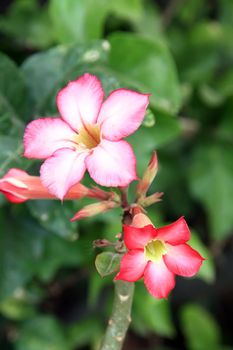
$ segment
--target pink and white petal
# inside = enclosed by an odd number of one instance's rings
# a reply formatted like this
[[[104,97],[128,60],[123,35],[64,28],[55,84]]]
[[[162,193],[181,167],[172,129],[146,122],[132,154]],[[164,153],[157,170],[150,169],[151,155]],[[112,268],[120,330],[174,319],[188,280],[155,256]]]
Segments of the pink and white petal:
[[[163,256],[166,266],[167,264],[168,269],[175,274],[187,277],[191,277],[195,275],[199,270],[204,259],[203,258],[199,253],[188,245],[187,244],[183,244],[175,246],[169,245],[167,244],[168,251],[166,255]]]
[[[104,93],[100,81],[94,76],[90,74],[86,73],[78,79],[70,82],[67,86],[60,91],[57,96],[57,105],[60,113],[62,117],[74,130],[78,131],[82,125],[90,123],[92,124],[96,123],[97,119],[104,97]]]
[[[120,264],[120,270],[118,274],[116,275],[115,280],[122,280],[130,282],[134,282],[142,278],[145,268],[148,262],[145,260],[144,256],[144,252],[140,250],[135,250],[127,253],[122,257]]]
[[[131,225],[132,226],[136,227],[141,228],[145,226],[152,225],[154,227],[150,219],[149,218],[149,217],[142,213],[137,213],[139,214],[136,214],[133,218]]]
[[[45,161],[41,167],[40,171],[40,175],[42,183],[48,190],[52,194],[62,200],[67,193],[70,188],[77,183],[83,178],[86,168],[85,163],[85,159],[88,153],[79,153],[75,151],[68,149],[62,149],[57,151],[49,158]]]
[[[91,154],[86,158],[86,162],[87,168],[93,180],[98,184],[104,186],[111,186],[115,187],[120,186],[127,186],[129,183],[137,178],[136,173],[136,161],[135,156],[131,147],[126,141],[113,142],[106,140],[102,140],[100,144],[95,148],[93,150]]]
[[[154,238],[154,236],[156,232],[155,228],[151,225],[148,225],[142,228],[138,228],[131,226],[124,225],[124,241],[126,246],[129,250],[134,249],[144,249],[145,245]]]
[[[146,286],[146,287],[151,295],[159,299],[168,297],[168,295],[175,285],[175,278],[173,273],[169,271],[165,264],[164,263],[162,258],[158,263],[149,262],[144,272],[144,282]]]
[[[117,141],[131,134],[136,131],[142,122],[144,118],[147,106],[149,102],[149,94],[142,94],[129,90],[123,89],[119,89],[112,92],[102,105],[97,123],[101,125],[101,130],[103,137],[109,140],[113,141]]]
[[[33,121],[28,124],[25,130],[23,139],[24,147],[24,156],[28,158],[35,158],[42,159],[47,158],[53,154],[57,150],[63,148],[73,148],[72,138],[77,134],[71,129],[69,125],[60,118],[42,118]]]
[[[178,220],[171,224],[157,229],[156,228],[157,232],[156,238],[164,241],[167,242],[172,245],[182,244],[186,242],[190,239],[190,231],[186,222],[184,218],[182,217],[178,219]]]

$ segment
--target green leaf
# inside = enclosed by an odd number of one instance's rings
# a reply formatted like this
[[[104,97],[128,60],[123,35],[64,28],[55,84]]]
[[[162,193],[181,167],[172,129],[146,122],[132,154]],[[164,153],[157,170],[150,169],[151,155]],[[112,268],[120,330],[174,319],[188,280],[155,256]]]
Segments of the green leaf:
[[[191,238],[189,242],[190,245],[201,254],[201,256],[207,259],[203,261],[201,268],[197,275],[197,277],[198,277],[202,278],[205,282],[209,283],[213,283],[215,280],[215,268],[213,258],[211,253],[207,248],[202,242],[196,233],[192,232]]]
[[[159,110],[172,114],[176,113],[180,106],[181,100],[180,89],[178,81],[176,68],[172,57],[164,42],[158,39],[151,40],[151,39],[128,33],[115,33],[109,36],[109,39],[111,47],[109,60],[111,68],[118,73],[122,81],[124,81],[130,86],[138,89],[144,93],[151,93],[152,95],[150,99],[153,106]]]
[[[70,222],[70,219],[74,216],[75,210],[73,203],[66,201],[64,204],[59,201],[53,200],[37,200],[35,201],[31,201],[26,203],[30,212],[39,222],[41,226],[47,230],[60,236],[71,240],[77,236],[77,223]]]
[[[99,39],[102,35],[104,21],[108,11],[108,1],[106,0],[51,0],[49,9],[54,28],[55,34],[58,42],[63,43],[70,43],[75,41],[81,43],[83,43],[90,39]]]
[[[206,311],[198,305],[192,304],[184,306],[181,312],[181,328],[185,335],[188,347],[188,349],[193,350],[204,350],[208,349],[219,350],[223,348],[220,345],[220,330],[218,325],[213,317]]]
[[[73,349],[68,345],[69,343],[66,338],[66,335],[61,325],[53,318],[49,316],[38,316],[33,318],[22,324],[19,330],[19,334],[16,343],[16,349],[19,350],[70,350]]]
[[[50,14],[54,29],[56,38],[58,43],[72,43],[70,42],[85,43],[92,39],[100,39],[104,33],[104,26],[108,15],[112,14],[123,19],[137,23],[140,19],[142,15],[142,0],[120,0],[116,1],[100,0],[51,0],[49,8]]]
[[[55,98],[57,92],[70,80],[78,78],[76,77],[86,72],[91,71],[92,67],[101,63],[106,64],[107,55],[109,49],[109,45],[107,41],[99,41],[92,44],[78,45],[59,46],[44,52],[33,55],[25,61],[22,67],[22,72],[31,95],[31,99],[34,107],[34,114],[43,114],[57,113]]]
[[[137,160],[137,166],[139,175],[142,175],[144,171],[148,164],[152,151],[157,150],[168,144],[178,138],[181,132],[180,124],[178,119],[165,115],[161,113],[157,113],[155,116],[155,124],[150,127],[142,127],[135,133],[128,138],[128,140],[133,147]],[[142,141],[146,139],[146,142]]]
[[[111,274],[115,272],[119,269],[120,259],[120,257],[118,253],[108,252],[104,252],[102,253],[101,253],[96,256],[95,265],[98,272],[101,276],[102,277],[104,277]]]
[[[8,57],[1,53],[0,54],[0,69],[1,73],[0,86],[0,177],[12,166],[19,167],[26,163],[21,156],[23,150],[22,145],[22,137],[24,125],[21,119],[25,119],[28,115],[27,106],[27,102],[26,87],[21,73],[14,63]]]
[[[231,145],[227,145],[214,143],[204,143],[197,148],[194,152],[192,165],[190,171],[189,179],[191,192],[195,198],[201,202],[207,211],[210,230],[213,239],[218,240],[224,239],[230,234],[233,223],[232,208],[231,204],[233,196],[233,184],[232,180],[233,172],[233,149]]]
[[[34,270],[36,275],[38,275],[41,279],[45,281],[49,281],[55,274],[60,268],[67,267],[77,267],[81,265],[86,259],[85,251],[82,242],[76,238],[76,240],[68,241],[61,237],[50,234],[46,239],[44,243],[44,248],[39,262],[36,269]]]
[[[152,297],[148,294],[148,292],[142,284],[138,284],[135,290],[135,294],[133,303],[132,320],[132,325],[136,330],[139,334],[145,335],[149,332],[155,332],[159,335],[172,338],[175,334],[175,329],[172,322],[170,309],[168,300],[159,300]]]
[[[33,316],[35,312],[35,310],[31,302],[30,297],[24,289],[20,288],[15,291],[15,292],[12,296],[4,300],[0,303],[0,310],[1,312],[4,316],[14,320],[21,320],[26,319]]]
[[[9,207],[4,210],[2,208],[0,219],[1,224],[0,247],[0,302],[13,294],[17,289],[21,287],[33,276],[42,255],[43,249],[43,244],[45,233],[35,222],[28,217],[28,213],[24,213],[25,219],[20,216],[22,215],[10,215]],[[22,212],[22,206],[16,208]]]

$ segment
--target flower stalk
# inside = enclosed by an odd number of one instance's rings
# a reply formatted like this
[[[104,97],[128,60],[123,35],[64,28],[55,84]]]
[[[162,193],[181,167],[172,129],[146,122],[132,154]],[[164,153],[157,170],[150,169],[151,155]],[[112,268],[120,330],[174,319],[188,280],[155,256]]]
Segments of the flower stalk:
[[[108,322],[108,327],[107,327],[103,342],[101,346],[100,350],[118,350],[122,349],[123,344],[129,325],[131,321],[131,310],[133,298],[134,290],[134,283],[127,282],[121,281],[115,281],[113,309],[112,310],[112,314]]]

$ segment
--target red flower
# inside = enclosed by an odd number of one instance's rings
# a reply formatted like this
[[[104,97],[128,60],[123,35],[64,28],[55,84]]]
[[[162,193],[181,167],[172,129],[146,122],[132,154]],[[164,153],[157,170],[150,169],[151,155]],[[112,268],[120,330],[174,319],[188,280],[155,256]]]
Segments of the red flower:
[[[186,222],[183,217],[171,224],[161,228],[156,229],[144,214],[137,214],[134,218],[132,226],[124,226],[124,240],[128,251],[122,258],[120,266],[120,271],[115,278],[117,280],[124,280],[130,282],[134,282],[143,277],[145,285],[151,295],[157,298],[166,298],[175,285],[175,275],[190,277],[195,275],[199,270],[204,259],[198,252],[193,249],[186,243],[190,238],[190,232]]]

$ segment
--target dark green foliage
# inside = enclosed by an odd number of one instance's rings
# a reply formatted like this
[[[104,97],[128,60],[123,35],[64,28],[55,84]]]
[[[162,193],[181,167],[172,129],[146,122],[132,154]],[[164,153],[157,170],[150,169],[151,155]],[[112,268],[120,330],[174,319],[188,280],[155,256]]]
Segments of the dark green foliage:
[[[136,284],[132,328],[126,349],[131,349],[137,341],[135,334],[146,344],[137,348],[163,350],[184,348],[188,350],[229,349],[233,346],[230,322],[226,310],[232,310],[232,281],[233,173],[233,8],[231,0],[214,1],[188,0],[184,1],[116,0],[50,0],[41,5],[35,0],[14,0],[0,18],[0,177],[13,167],[18,167],[38,175],[39,164],[23,158],[22,136],[26,123],[34,118],[58,115],[54,98],[61,87],[85,72],[96,74],[102,81],[106,95],[114,89],[124,87],[152,94],[149,113],[140,129],[128,139],[133,145],[137,159],[138,175],[141,176],[154,149],[158,150],[159,171],[151,190],[165,192],[163,201],[147,211],[156,225],[161,225],[184,215],[195,233],[190,244],[207,259],[197,278],[189,280],[179,279],[176,289],[169,300],[158,301],[151,298],[141,283]],[[6,350],[56,350],[97,349],[110,308],[113,275],[101,279],[94,268],[95,257],[102,252],[92,247],[92,240],[103,238],[113,241],[120,230],[120,211],[116,210],[78,223],[70,223],[70,218],[88,201],[84,200],[75,202],[39,201],[11,205],[0,194],[0,348]],[[118,256],[105,253],[97,257],[98,267],[102,275],[113,272],[118,264]],[[107,273],[100,257],[107,261]],[[84,182],[91,183],[87,177]]]

